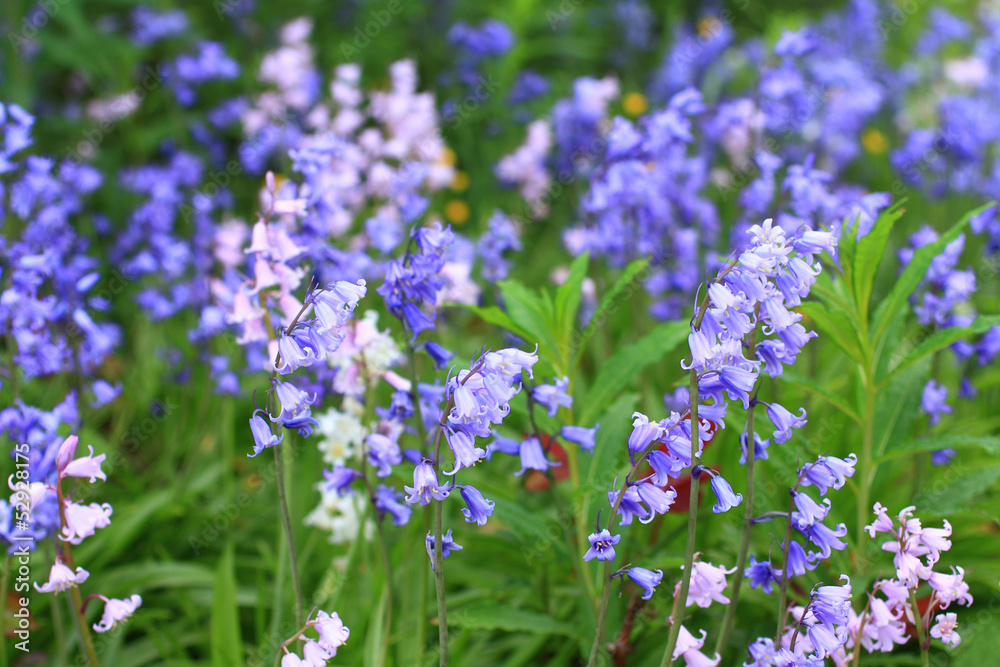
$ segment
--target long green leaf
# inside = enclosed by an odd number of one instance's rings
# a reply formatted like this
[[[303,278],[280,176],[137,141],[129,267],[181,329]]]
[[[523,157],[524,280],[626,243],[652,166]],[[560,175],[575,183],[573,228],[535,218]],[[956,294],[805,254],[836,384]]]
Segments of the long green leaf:
[[[993,456],[1000,456],[1000,436],[992,435],[940,435],[911,441],[898,447],[890,448],[878,461],[879,463],[905,455],[918,452],[935,451],[948,448],[965,447],[978,447]]]
[[[566,281],[560,286],[556,292],[554,308],[554,316],[555,322],[558,326],[558,334],[564,357],[564,362],[568,362],[570,339],[574,328],[581,299],[582,285],[589,269],[589,253],[585,252],[574,259],[570,267]]]
[[[537,295],[520,283],[510,280],[498,282],[504,301],[505,309],[511,320],[528,334],[527,343],[538,343],[540,347],[539,354],[555,364],[559,357],[558,346],[552,334],[553,313],[546,303]]]
[[[854,421],[860,424],[861,420],[857,413],[852,409],[836,395],[819,385],[816,381],[786,370],[777,378],[781,381],[795,386],[808,392],[815,394],[839,409]]]
[[[957,238],[968,224],[971,218],[997,204],[993,201],[968,213],[937,240],[916,250],[912,259],[898,279],[890,292],[876,310],[872,322],[873,331],[871,339],[877,345],[893,318],[904,305],[923,279],[933,259],[941,253],[946,246]]]
[[[233,549],[231,543],[226,548],[216,570],[210,621],[210,647],[213,667],[229,667],[243,663],[242,639],[240,632],[239,612],[236,600],[236,587],[235,583]]]
[[[470,306],[466,307],[473,312],[486,322],[500,327],[518,336],[527,341],[531,339],[532,335],[525,329],[516,323],[505,313],[499,308],[495,306],[484,307]]]
[[[460,628],[486,630],[496,630],[563,635],[572,637],[578,635],[578,630],[571,625],[554,619],[547,615],[527,610],[491,605],[483,605],[457,610],[449,615],[448,620],[450,624]]]
[[[823,339],[832,341],[836,345],[855,361],[862,364],[863,356],[857,341],[856,331],[851,319],[843,313],[830,311],[822,304],[815,302],[809,302],[799,305],[798,310],[811,319],[812,323],[824,334]]]
[[[905,441],[908,437],[911,428],[918,415],[923,386],[929,373],[930,366],[929,359],[924,358],[901,373],[880,392],[875,412],[874,433],[874,451],[876,456],[881,456],[889,447],[891,443]]]
[[[384,623],[385,609],[388,598],[388,586],[384,586],[377,605],[372,610],[369,615],[369,624],[365,644],[364,667],[374,667],[383,663],[385,647],[385,630]]]
[[[622,274],[610,289],[604,295],[599,302],[598,306],[585,329],[577,339],[570,341],[575,350],[575,355],[573,361],[573,366],[577,365],[589,340],[596,331],[605,321],[609,313],[613,311],[613,305],[618,298],[622,294],[641,272],[645,270],[650,261],[648,257],[631,262],[625,269]]]
[[[615,399],[646,366],[658,362],[685,340],[690,330],[688,321],[676,321],[661,324],[643,338],[630,345],[618,350],[606,361],[581,405],[578,419],[580,424],[591,424],[604,407]]]
[[[932,488],[922,493],[914,500],[914,504],[922,511],[939,516],[946,516],[960,511],[994,485],[1000,478],[1000,464],[984,468],[977,467],[950,484],[942,488]]]
[[[884,383],[894,377],[917,361],[946,347],[959,340],[975,335],[981,334],[996,326],[1000,325],[1000,315],[984,316],[980,315],[969,327],[951,327],[936,331],[926,338],[912,346],[904,346],[894,354],[894,358],[902,360],[890,367],[891,369],[885,378],[881,379],[879,383]]]
[[[867,317],[870,300],[876,274],[884,256],[891,232],[895,224],[905,212],[901,205],[906,201],[901,200],[880,214],[869,233],[857,242],[857,250],[852,267],[854,280],[853,288],[858,309],[863,318]]]

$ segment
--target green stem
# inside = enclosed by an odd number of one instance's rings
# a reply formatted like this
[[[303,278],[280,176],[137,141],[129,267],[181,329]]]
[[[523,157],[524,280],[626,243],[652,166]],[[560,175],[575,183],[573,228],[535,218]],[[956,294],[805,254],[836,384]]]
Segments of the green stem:
[[[914,625],[916,630],[921,652],[921,662],[923,667],[929,667],[930,665],[928,645],[926,641],[926,634],[923,621],[920,614],[918,604],[914,590],[910,590],[910,598],[913,614],[915,620]]]
[[[875,392],[871,376],[873,371],[869,368],[864,379],[865,389],[865,411],[863,415],[861,452],[858,469],[859,474],[857,518],[855,547],[856,553],[860,557],[860,549],[865,540],[865,532],[864,527],[871,511],[871,486],[874,479],[873,458],[873,438],[875,403]],[[860,567],[863,560],[857,556],[856,561]]]
[[[295,601],[296,625],[300,626],[304,624],[304,605],[297,556],[294,539],[294,535],[285,486],[285,475],[282,452],[285,448],[273,446],[276,472],[277,489],[283,527],[288,549],[288,557]]]
[[[594,640],[587,667],[594,667],[597,663],[604,632],[608,603],[610,597],[611,561],[605,561],[601,601],[599,606]],[[650,453],[660,442],[654,440],[637,459],[626,477],[623,488],[617,495],[612,507],[608,522],[608,528],[610,529],[618,512],[626,491],[631,481]],[[676,427],[679,423],[670,428]]]
[[[419,616],[417,628],[417,640],[416,638],[417,658],[415,663],[418,667],[423,665],[423,654],[426,642],[425,630],[428,589],[428,578],[425,568],[421,567],[419,570],[420,581],[419,602]],[[423,513],[423,529],[420,535],[422,537],[426,535],[430,526],[431,521],[430,517],[431,511],[431,507],[425,507]]]
[[[699,493],[699,477],[694,475],[694,469],[700,462],[699,452],[700,446],[700,425],[698,419],[698,402],[699,398],[698,375],[693,367],[690,373],[689,393],[690,399],[691,449],[692,464],[685,558],[680,590],[678,595],[681,602],[677,605],[678,609],[672,620],[668,641],[661,663],[661,667],[668,667],[673,664],[673,655],[686,610],[686,602],[690,585],[695,551]],[[703,305],[697,326],[704,317],[706,301]]]
[[[755,443],[754,426],[756,397],[751,402],[746,417],[745,433],[746,437],[746,492],[743,527],[729,603],[721,631],[717,639],[715,651],[721,658],[724,654],[734,620],[736,608],[742,585],[754,520],[755,462]],[[747,358],[755,359],[756,341],[756,327],[749,333]],[[760,312],[758,303],[755,315]]]
[[[778,619],[776,637],[775,641],[780,645],[780,639],[785,627],[787,619],[787,584],[789,577],[787,576],[788,562],[788,556],[790,548],[792,524],[791,514],[794,509],[794,489],[790,493],[789,508],[786,523],[786,528],[782,544],[783,564],[783,569],[781,579],[779,586]]]
[[[449,661],[447,615],[443,569],[443,502],[434,502],[434,536],[435,540],[434,561],[434,571],[438,617],[440,667],[447,667]],[[435,468],[439,467],[437,460],[435,460]]]

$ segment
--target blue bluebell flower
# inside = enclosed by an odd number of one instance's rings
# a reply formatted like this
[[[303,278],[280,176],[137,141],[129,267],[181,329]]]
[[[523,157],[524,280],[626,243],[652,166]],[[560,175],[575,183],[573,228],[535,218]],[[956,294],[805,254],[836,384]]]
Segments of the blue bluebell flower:
[[[599,422],[591,428],[569,425],[563,426],[560,432],[561,437],[580,446],[584,451],[592,451],[595,445],[595,440],[596,434],[600,427]]]
[[[353,481],[362,477],[361,473],[354,469],[337,464],[331,469],[324,470],[323,474],[327,481],[323,485],[323,489],[328,492],[335,491],[339,497],[347,494],[353,494],[353,491],[349,488]]]
[[[714,513],[723,513],[739,505],[743,499],[743,494],[735,493],[729,483],[720,475],[716,474],[712,474],[711,481],[711,487],[717,498],[717,502],[712,509]]]
[[[655,589],[661,582],[663,577],[663,573],[660,569],[655,571],[640,567],[632,567],[628,569],[627,574],[631,580],[642,588],[644,592],[642,598],[644,600],[650,600],[655,591]]]
[[[606,529],[593,533],[589,535],[590,547],[583,557],[586,562],[596,558],[603,561],[613,561],[616,555],[614,545],[618,544],[621,538],[621,535],[613,535]]]
[[[390,487],[379,484],[375,491],[374,498],[374,506],[379,511],[381,516],[389,514],[394,525],[398,527],[407,524],[412,513],[412,509],[400,501],[403,497],[401,493]]]
[[[453,541],[451,528],[446,533],[442,535],[442,559],[447,559],[450,555],[452,551],[458,551],[464,548]],[[425,539],[425,543],[426,551],[431,562],[432,569],[435,568],[435,536],[429,532]]]
[[[425,460],[416,465],[413,474],[413,486],[404,486],[404,491],[410,494],[405,500],[412,505],[418,502],[423,506],[428,505],[432,499],[441,501],[448,497],[451,488],[447,485],[442,486],[438,484],[437,475],[429,462]]]
[[[761,439],[759,435],[755,432],[753,435],[754,443],[754,456],[755,460],[768,460],[768,448],[770,444],[770,440]],[[745,432],[740,434],[741,455],[740,460],[740,464],[746,464],[747,460],[747,435]]]
[[[521,469],[514,475],[523,475],[527,470],[532,469],[544,472],[550,467],[562,465],[557,462],[551,462],[546,459],[544,451],[540,442],[537,438],[531,437],[521,442],[519,450],[521,462]]]
[[[749,559],[749,563],[744,572],[744,576],[749,580],[751,588],[756,588],[760,587],[765,594],[771,594],[774,584],[780,584],[781,571],[775,569],[770,562],[770,560],[758,562],[752,554]]]
[[[802,546],[795,541],[789,541],[788,558],[784,568],[786,576],[803,576],[806,571],[815,569],[816,565],[814,561],[809,560]]]
[[[573,398],[565,392],[568,387],[569,381],[568,375],[561,378],[556,378],[554,384],[545,384],[536,386],[532,393],[534,400],[541,405],[546,408],[550,417],[554,417],[560,407],[569,408],[572,406]]]
[[[434,342],[429,341],[423,344],[423,348],[428,355],[434,362],[436,368],[441,369],[447,368],[449,362],[454,354],[440,345]]]
[[[767,413],[769,418],[775,426],[775,431],[773,436],[776,443],[783,443],[790,439],[791,435],[791,429],[796,428],[800,428],[807,423],[805,417],[806,413],[804,408],[800,408],[800,413],[797,417],[791,413],[785,408],[779,404],[772,402],[767,405]]]
[[[255,457],[267,448],[275,446],[283,440],[284,434],[279,437],[273,433],[270,426],[264,418],[255,413],[250,419],[249,422],[254,441],[253,454],[248,454],[248,457]]]
[[[676,498],[676,491],[672,488],[665,490],[654,484],[646,482],[640,482],[633,487],[636,491],[639,498],[648,508],[649,512],[649,516],[644,519],[640,518],[640,523],[649,523],[656,515],[668,512],[673,503]]]
[[[392,470],[391,466],[402,463],[402,454],[398,443],[383,434],[373,433],[367,436],[366,443],[368,462],[375,467],[377,477],[385,477],[391,474]]]
[[[493,513],[495,503],[484,498],[479,490],[470,485],[464,485],[460,492],[467,505],[462,511],[467,523],[475,523],[480,526],[485,525],[489,516]]]

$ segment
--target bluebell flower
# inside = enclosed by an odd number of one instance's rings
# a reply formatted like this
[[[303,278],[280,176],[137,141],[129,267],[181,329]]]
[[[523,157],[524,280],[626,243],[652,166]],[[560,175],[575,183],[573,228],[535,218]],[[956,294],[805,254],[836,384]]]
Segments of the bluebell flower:
[[[393,394],[389,408],[386,413],[386,417],[391,421],[397,421],[402,422],[408,419],[414,415],[414,408],[409,391],[399,390]]]
[[[586,562],[596,558],[603,561],[613,561],[616,555],[614,545],[618,544],[621,538],[621,535],[613,535],[606,529],[596,533],[589,534],[590,547],[583,557]]]
[[[554,384],[548,385],[539,385],[535,387],[532,395],[535,401],[547,409],[548,416],[554,417],[558,411],[559,407],[570,408],[573,401],[572,397],[566,393],[569,382],[568,375],[561,378],[556,378]]]
[[[449,362],[454,354],[440,345],[434,342],[429,341],[423,344],[423,349],[434,362],[437,369],[442,369],[447,368]]]
[[[810,610],[820,622],[832,625],[846,625],[849,621],[849,614],[851,607],[852,590],[849,576],[841,575],[840,579],[847,582],[839,586],[829,585],[819,586],[813,593],[810,605]]]
[[[376,475],[381,478],[390,475],[392,471],[391,466],[400,464],[402,460],[402,454],[398,444],[387,436],[377,433],[371,433],[366,439],[368,462],[376,468]]]
[[[308,407],[294,415],[284,421],[282,425],[289,430],[297,430],[301,437],[309,437],[312,433],[313,429],[318,425],[318,421],[311,416],[311,411]]]
[[[642,452],[654,442],[664,436],[664,430],[660,423],[656,422],[650,422],[647,416],[636,411],[633,415],[633,430],[628,439],[628,446],[631,462],[635,464],[635,455]]]
[[[467,523],[475,523],[480,526],[485,525],[489,516],[493,513],[495,502],[485,499],[479,491],[474,487],[470,485],[464,485],[460,492],[467,505],[462,511]]]
[[[921,410],[930,416],[929,424],[934,425],[940,422],[941,414],[948,414],[952,412],[952,407],[946,403],[948,396],[948,389],[938,384],[935,380],[931,379],[927,383],[924,388],[921,399]]]
[[[455,458],[454,469],[444,474],[451,476],[457,473],[459,469],[471,467],[486,456],[486,451],[482,448],[475,446],[475,440],[474,436],[461,429],[444,428],[444,432],[446,440]]]
[[[122,393],[122,387],[121,383],[113,385],[103,380],[96,380],[92,385],[92,390],[95,395],[95,400],[91,403],[91,407],[96,409],[102,407],[115,400]]]
[[[383,516],[388,513],[392,521],[395,526],[402,526],[407,523],[412,513],[412,509],[400,501],[402,494],[390,487],[381,484],[375,489],[374,500],[374,506],[379,511],[381,516]]]
[[[785,408],[779,404],[773,402],[767,405],[767,415],[774,425],[776,429],[773,436],[776,443],[783,443],[791,438],[791,428],[800,428],[807,423],[805,417],[806,413],[804,408],[800,408],[800,415],[796,416],[791,413]]]
[[[754,456],[755,460],[768,460],[768,448],[770,444],[770,440],[761,439],[759,435],[755,432],[753,435],[754,441]],[[740,434],[740,443],[741,449],[740,464],[746,464],[747,460],[747,435],[745,432]]]
[[[619,502],[619,507],[618,511],[620,518],[619,526],[626,526],[631,525],[634,517],[639,517],[640,521],[651,516],[650,511],[643,505],[638,493],[638,489],[634,486],[626,486]],[[617,482],[617,477],[615,483],[608,491],[608,499],[609,503],[613,508],[618,498],[620,492],[615,489]]]
[[[254,454],[248,454],[248,457],[255,457],[267,448],[275,446],[283,440],[284,434],[279,437],[273,433],[270,426],[264,418],[255,413],[249,420],[250,427],[254,438]]]
[[[788,560],[785,565],[785,572],[787,576],[802,576],[807,571],[815,569],[816,563],[809,560],[804,550],[801,545],[794,541],[790,541],[788,552]]]
[[[328,492],[335,491],[339,497],[347,494],[353,494],[353,491],[349,488],[353,481],[362,477],[361,473],[351,468],[338,464],[331,469],[324,470],[323,474],[327,481],[323,485],[323,489]]]
[[[656,515],[668,512],[676,497],[676,491],[672,488],[665,491],[658,486],[647,482],[642,482],[633,487],[636,491],[641,501],[645,503],[649,510],[649,515],[646,519],[640,518],[641,523],[650,523]]]
[[[931,457],[932,464],[936,466],[942,466],[950,464],[952,460],[956,457],[958,453],[956,449],[952,448],[946,448],[933,451]]]
[[[595,445],[595,438],[600,425],[598,422],[594,427],[588,429],[580,426],[567,425],[562,427],[560,434],[563,439],[576,444],[586,451],[592,451]]]
[[[810,542],[820,549],[819,558],[830,558],[832,550],[843,551],[847,546],[845,542],[839,538],[846,536],[848,532],[846,525],[842,523],[832,529],[820,521],[803,527],[796,525],[796,529],[808,538]]]
[[[831,456],[820,456],[814,464],[808,464],[799,469],[799,478],[803,486],[815,485],[821,496],[825,495],[829,488],[838,489],[842,488],[848,478],[854,476],[857,459],[855,454],[851,453],[844,459]]]
[[[758,562],[752,554],[749,559],[749,563],[744,572],[744,576],[749,580],[751,588],[756,588],[760,587],[765,594],[771,594],[774,584],[780,584],[781,571],[776,570],[771,564],[770,560]]]
[[[716,474],[712,474],[711,483],[711,487],[717,498],[717,502],[712,509],[715,514],[723,513],[739,505],[743,499],[743,494],[735,493],[729,483],[720,475]]]
[[[496,435],[487,447],[487,460],[490,460],[493,453],[497,451],[514,456],[520,455],[521,442],[517,440]]]
[[[423,461],[416,465],[413,474],[413,486],[404,486],[404,491],[410,494],[405,501],[413,505],[418,502],[423,506],[428,505],[432,499],[442,501],[451,493],[448,485],[440,486],[435,471],[428,461]]]
[[[442,559],[447,559],[450,555],[452,551],[458,551],[464,548],[453,541],[451,528],[442,537],[441,546],[442,544]],[[431,562],[432,569],[435,568],[435,536],[428,531],[425,541],[426,551]]]
[[[844,645],[845,641],[838,637],[834,629],[822,623],[817,623],[808,626],[806,633],[810,643],[817,654],[821,659],[834,654]]]
[[[314,403],[317,397],[315,393],[311,395],[300,390],[289,381],[281,381],[274,378],[272,385],[280,409],[277,415],[269,415],[271,420],[277,422],[284,422],[292,418],[301,411],[305,410]]]
[[[541,443],[537,438],[532,437],[524,440],[520,445],[519,450],[522,468],[515,475],[523,475],[527,470],[532,469],[544,472],[550,467],[562,465],[557,462],[551,462],[546,459]]]
[[[627,574],[631,580],[642,588],[644,592],[642,598],[644,600],[650,600],[655,591],[655,588],[661,583],[664,573],[660,570],[653,571],[642,567],[632,567],[628,569]]]
[[[798,527],[803,529],[815,523],[823,521],[829,512],[831,504],[830,499],[824,499],[824,505],[817,504],[807,493],[797,492],[793,494],[793,501],[799,512],[793,512],[792,517]]]

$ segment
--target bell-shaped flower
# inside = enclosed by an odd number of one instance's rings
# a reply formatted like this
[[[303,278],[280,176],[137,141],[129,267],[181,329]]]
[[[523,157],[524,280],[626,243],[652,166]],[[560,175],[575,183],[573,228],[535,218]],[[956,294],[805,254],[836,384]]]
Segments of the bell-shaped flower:
[[[48,593],[57,593],[61,592],[86,581],[90,574],[81,567],[77,567],[75,572],[61,562],[58,556],[50,571],[49,581],[40,586],[34,581],[34,586],[39,592]]]
[[[64,507],[66,523],[62,530],[61,539],[68,541],[72,544],[77,545],[84,539],[95,534],[96,530],[110,525],[110,517],[113,512],[111,505],[107,503],[101,505],[94,503],[87,505],[71,502],[67,502]]]
[[[133,594],[129,599],[109,599],[102,596],[97,596],[105,602],[105,607],[100,622],[93,625],[94,630],[100,633],[107,632],[113,628],[117,623],[127,621],[135,611],[142,604],[142,599],[138,594]]]

